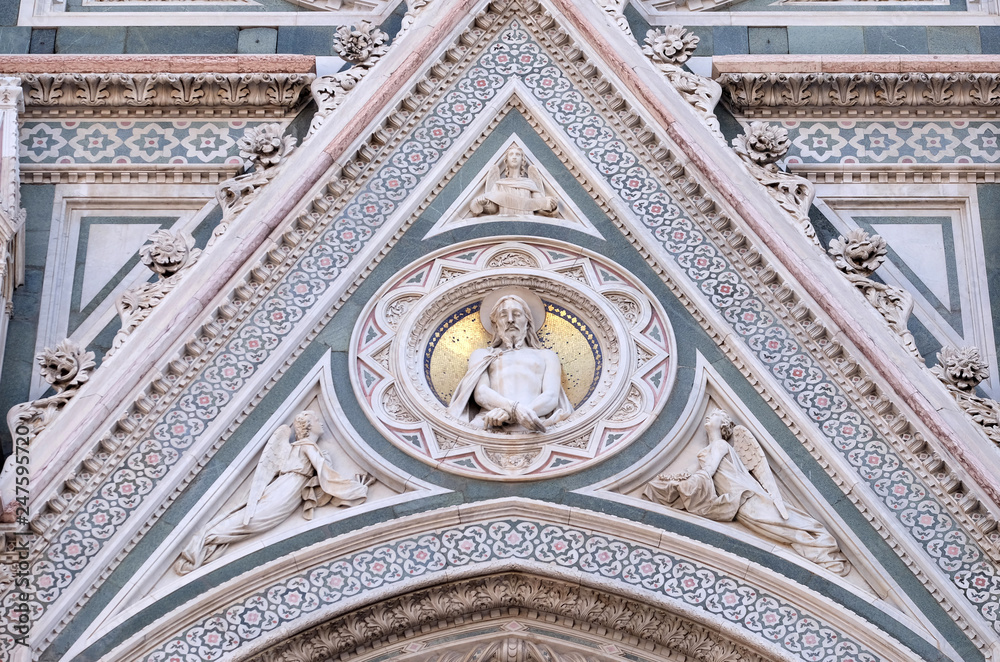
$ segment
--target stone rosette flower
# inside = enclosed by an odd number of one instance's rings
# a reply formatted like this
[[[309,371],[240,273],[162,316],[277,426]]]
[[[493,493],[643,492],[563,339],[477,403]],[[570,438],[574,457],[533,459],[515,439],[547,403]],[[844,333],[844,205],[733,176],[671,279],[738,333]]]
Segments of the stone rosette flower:
[[[787,153],[790,146],[787,130],[781,127],[761,122],[752,122],[744,134],[734,139],[732,143],[738,152],[743,153],[755,163],[762,166],[775,163]]]
[[[859,228],[848,232],[846,237],[841,236],[830,242],[829,254],[834,257],[837,268],[847,274],[857,274],[867,277],[879,268],[886,258],[887,250],[887,245],[884,239],[878,235],[871,235]]]
[[[164,278],[171,276],[179,271],[189,264],[194,244],[193,238],[180,232],[172,232],[161,228],[149,236],[151,243],[143,246],[140,253],[142,263],[150,269]]]
[[[970,392],[974,390],[977,385],[989,376],[988,365],[982,360],[978,347],[966,347],[962,348],[950,347],[944,347],[937,355],[939,364],[930,369],[943,383],[960,391]]]
[[[94,354],[70,340],[66,339],[59,343],[55,349],[46,348],[35,357],[40,367],[41,377],[55,389],[58,394],[72,387],[78,387],[89,379],[90,371],[95,367]]]
[[[654,29],[647,32],[642,52],[657,64],[666,64],[679,66],[687,61],[695,50],[700,40],[698,36],[688,32],[682,26],[668,26],[662,29]]]
[[[269,169],[279,164],[295,145],[295,138],[291,136],[283,136],[283,129],[281,125],[276,123],[246,128],[243,136],[237,142],[240,156],[243,158],[248,169],[252,166],[261,169]]]
[[[375,64],[372,60],[376,60],[385,54],[389,48],[385,45],[388,40],[388,35],[367,21],[362,21],[356,26],[340,26],[334,39],[334,49],[340,58],[347,62],[358,65],[365,64]]]

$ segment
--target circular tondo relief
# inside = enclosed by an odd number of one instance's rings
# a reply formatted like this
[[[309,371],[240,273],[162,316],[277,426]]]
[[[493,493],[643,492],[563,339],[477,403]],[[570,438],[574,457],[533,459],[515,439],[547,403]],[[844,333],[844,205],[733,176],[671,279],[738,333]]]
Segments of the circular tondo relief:
[[[636,278],[607,259],[560,242],[534,238],[478,240],[450,247],[400,271],[366,306],[353,333],[351,349],[351,383],[370,420],[399,448],[419,459],[458,474],[505,480],[545,478],[579,470],[620,450],[644,430],[663,406],[676,372],[669,355],[674,341],[665,313]]]

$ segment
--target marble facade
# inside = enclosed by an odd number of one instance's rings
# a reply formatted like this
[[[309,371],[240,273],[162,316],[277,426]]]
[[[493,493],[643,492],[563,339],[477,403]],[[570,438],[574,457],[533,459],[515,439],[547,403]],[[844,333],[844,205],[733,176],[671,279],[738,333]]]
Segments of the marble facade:
[[[0,660],[215,660],[824,660],[1000,661],[1000,414],[993,281],[1000,240],[995,57],[960,51],[956,34],[989,53],[996,8],[984,2],[582,2],[535,0],[377,2],[27,0],[0,33],[0,45],[32,51],[0,60],[0,238],[3,242],[0,400],[9,411],[0,484]],[[842,54],[817,34],[807,49],[801,31],[828,18],[861,36],[862,53]],[[885,52],[890,40],[927,49],[925,56]]]

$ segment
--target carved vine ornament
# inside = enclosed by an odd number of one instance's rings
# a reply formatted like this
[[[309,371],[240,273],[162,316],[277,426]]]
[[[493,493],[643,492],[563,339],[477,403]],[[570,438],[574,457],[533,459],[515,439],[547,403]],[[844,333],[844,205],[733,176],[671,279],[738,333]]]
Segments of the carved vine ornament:
[[[913,308],[914,302],[911,294],[904,289],[872,280],[870,276],[884,263],[887,253],[887,244],[880,235],[870,235],[860,228],[849,231],[846,237],[841,236],[830,242],[829,254],[834,257],[835,264],[873,307],[879,312],[897,336],[903,346],[919,361],[923,360],[917,348],[912,334],[907,327],[907,322]]]

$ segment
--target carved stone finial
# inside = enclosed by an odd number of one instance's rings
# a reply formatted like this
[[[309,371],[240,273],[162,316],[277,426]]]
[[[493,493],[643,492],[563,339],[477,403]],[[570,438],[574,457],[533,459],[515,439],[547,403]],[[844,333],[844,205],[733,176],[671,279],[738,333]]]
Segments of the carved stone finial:
[[[661,29],[652,29],[647,32],[642,50],[655,64],[667,64],[677,66],[684,64],[696,49],[700,39],[697,35],[689,32],[680,26],[672,25]]]
[[[662,29],[650,30],[647,34],[643,51],[664,75],[681,96],[691,105],[716,137],[722,141],[723,137],[714,110],[722,94],[722,87],[713,80],[682,69],[681,65],[689,59],[697,46],[699,38],[679,26],[668,26]]]
[[[732,140],[732,146],[749,171],[765,188],[774,200],[791,216],[805,236],[818,245],[815,230],[809,217],[809,209],[815,196],[815,187],[807,179],[781,170],[776,163],[788,150],[787,132],[781,127],[771,126],[761,122],[753,122],[742,135]]]
[[[829,254],[834,257],[837,268],[846,273],[868,277],[882,265],[887,256],[887,245],[884,239],[879,235],[870,235],[862,229],[858,228],[848,232],[846,237],[840,236],[830,242]]]
[[[387,42],[389,38],[387,34],[367,21],[362,21],[356,26],[341,26],[336,33],[333,44],[335,51],[341,59],[352,64],[362,66],[370,66],[379,58],[388,52]]]
[[[923,361],[912,334],[906,326],[914,304],[912,295],[904,289],[875,281],[869,278],[883,263],[887,254],[887,244],[880,235],[870,235],[862,229],[858,228],[848,232],[846,237],[840,236],[830,242],[829,254],[834,258],[836,266],[882,316],[895,333],[904,347],[919,361]]]
[[[10,410],[7,417],[8,426],[15,436],[25,436],[16,432],[18,427],[25,426],[29,429],[26,436],[33,437],[48,426],[65,405],[89,379],[90,374],[95,365],[95,355],[71,340],[67,339],[59,343],[55,349],[45,348],[43,352],[36,356],[42,378],[56,390],[56,395],[30,402],[17,405]]]
[[[283,136],[284,130],[278,122],[247,128],[237,144],[247,172],[222,182],[216,192],[216,196],[223,211],[223,218],[214,231],[208,243],[209,247],[213,246],[220,236],[225,233],[233,219],[256,197],[257,192],[277,174],[277,169],[296,146],[296,139],[292,136]]]
[[[950,388],[965,392],[972,392],[978,384],[989,376],[988,366],[982,359],[978,347],[966,347],[962,348],[950,347],[944,347],[937,355],[939,364],[931,368],[932,373]]]
[[[194,247],[194,238],[188,234],[161,229],[150,235],[148,239],[152,243],[144,245],[140,250],[141,262],[160,277],[156,282],[142,284],[123,293],[115,302],[122,324],[105,358],[112,356],[139,325],[180,281],[182,271],[193,265],[201,254],[200,250]]]

